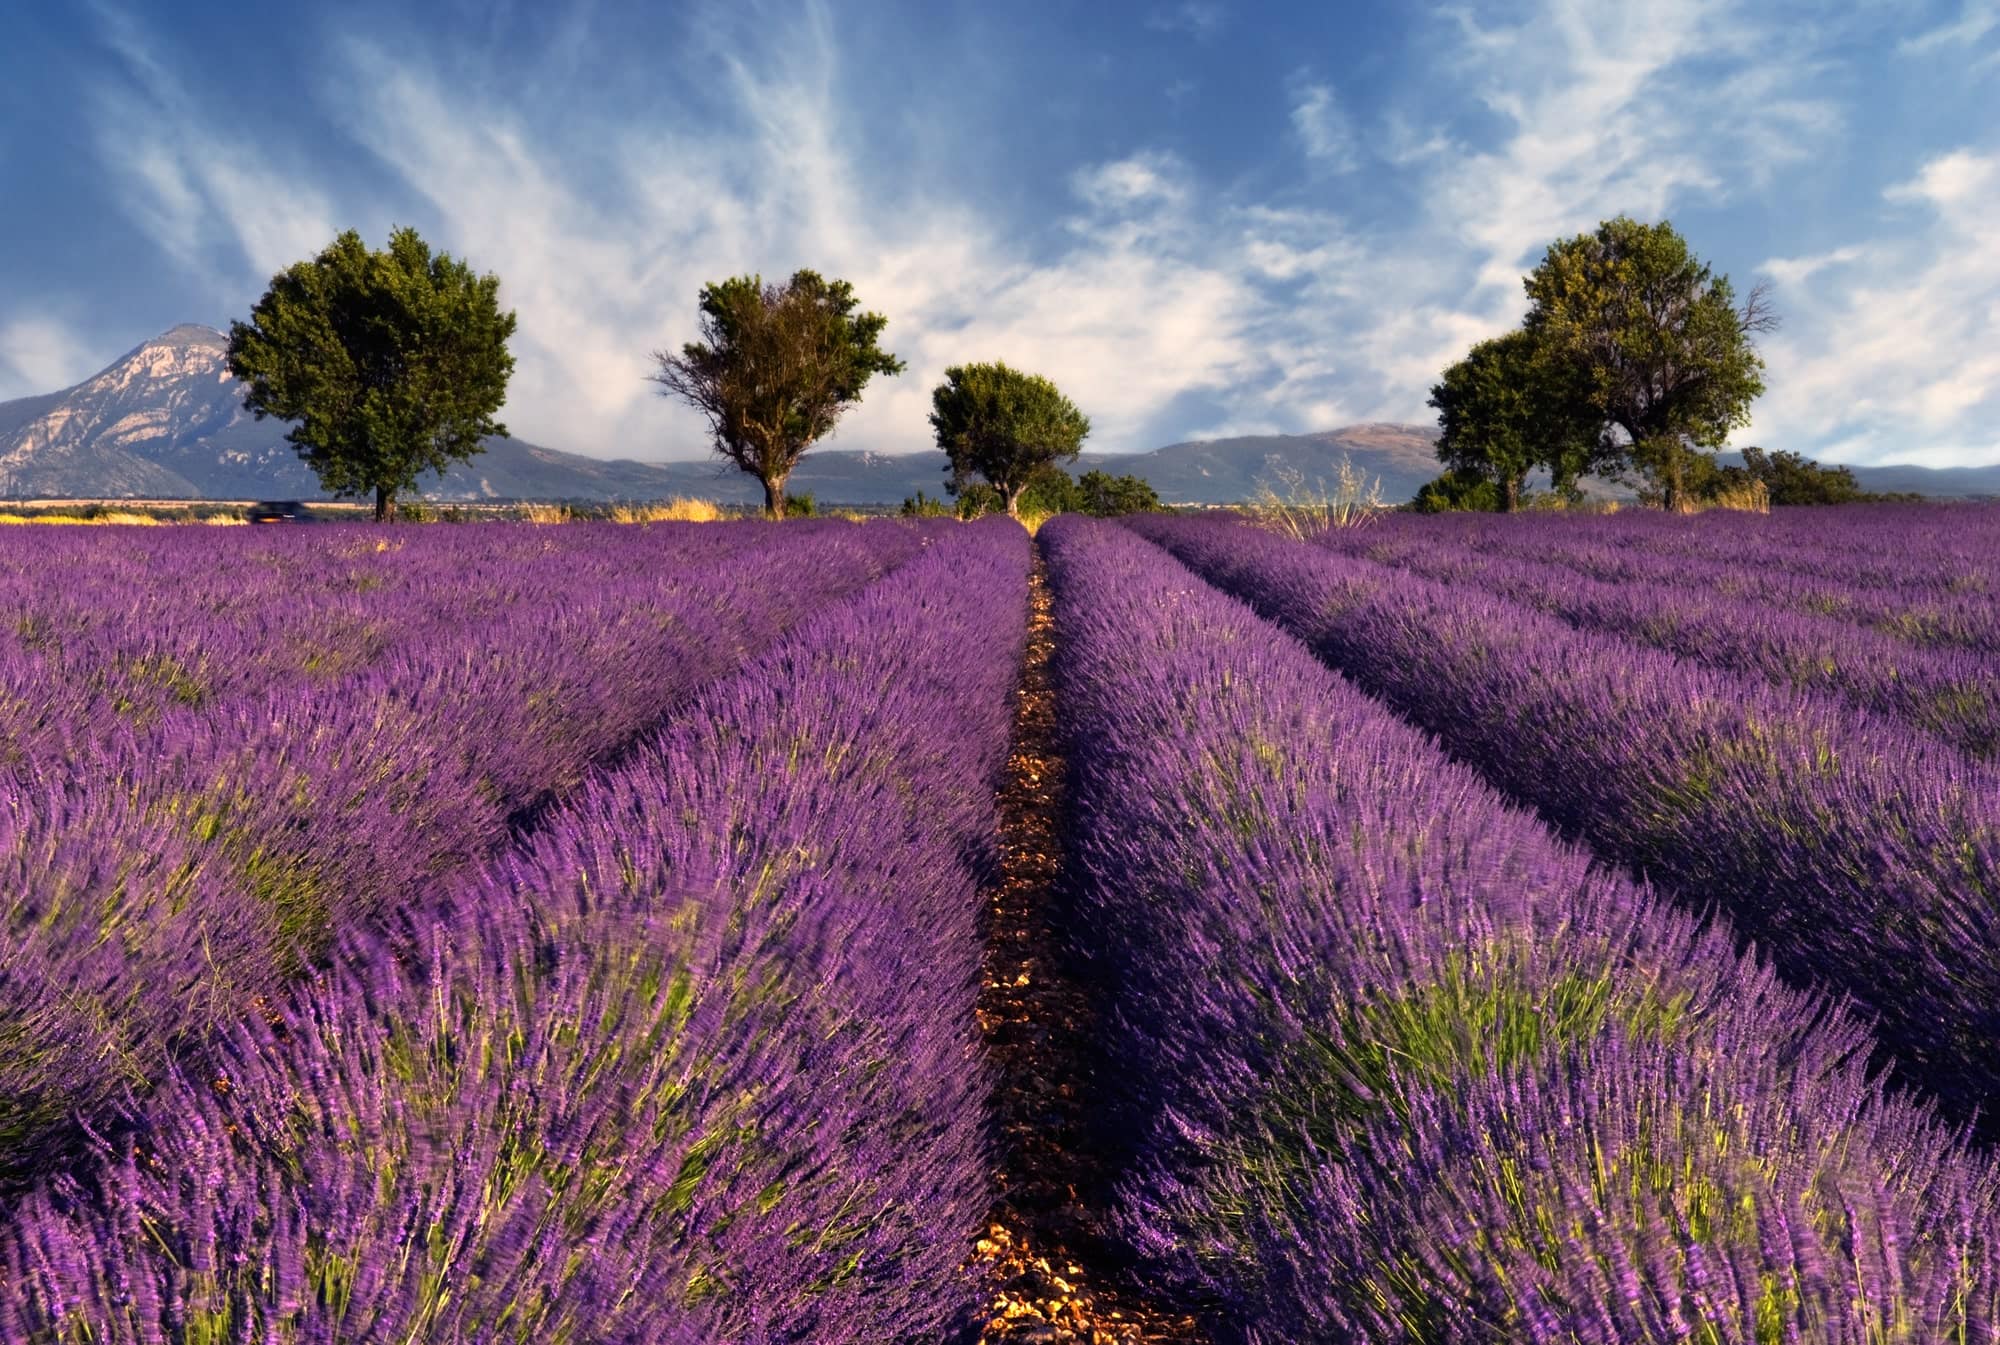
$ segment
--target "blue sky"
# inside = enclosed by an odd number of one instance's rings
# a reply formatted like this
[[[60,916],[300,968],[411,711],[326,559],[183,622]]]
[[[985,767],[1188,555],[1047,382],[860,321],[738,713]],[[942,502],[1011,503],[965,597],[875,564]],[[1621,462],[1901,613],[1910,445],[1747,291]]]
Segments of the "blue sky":
[[[694,336],[696,292],[705,280],[808,266],[852,280],[910,370],[873,385],[830,444],[895,452],[926,446],[928,391],[954,361],[1001,358],[1054,377],[1094,418],[1092,446],[1119,451],[1233,433],[1318,430],[1363,420],[1429,421],[1427,387],[1473,341],[1516,324],[1525,306],[1519,279],[1550,241],[1620,212],[1672,220],[1740,290],[1768,281],[1784,326],[1765,340],[1769,389],[1738,441],[1849,462],[2000,463],[2000,1],[1530,0],[1515,4],[959,3],[257,5],[195,1],[173,5],[14,5],[0,56],[0,399],[65,386],[168,325],[242,317],[274,272],[354,226],[377,246],[397,223],[497,274],[520,320],[506,421],[520,438],[595,455],[684,459],[704,452],[699,423],[646,384],[649,352]]]

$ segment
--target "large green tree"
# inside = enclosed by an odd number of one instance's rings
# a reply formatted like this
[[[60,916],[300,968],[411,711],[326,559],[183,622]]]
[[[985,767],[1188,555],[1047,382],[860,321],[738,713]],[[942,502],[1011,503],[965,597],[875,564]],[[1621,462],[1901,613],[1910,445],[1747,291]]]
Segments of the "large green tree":
[[[995,362],[950,367],[934,392],[930,420],[938,446],[945,451],[954,494],[978,476],[1001,492],[1008,514],[1018,517],[1021,495],[1040,471],[1078,456],[1091,427],[1088,419],[1049,379]]]
[[[1496,505],[1503,511],[1518,509],[1524,480],[1535,467],[1547,467],[1558,490],[1566,490],[1597,462],[1602,444],[1601,421],[1573,364],[1558,351],[1549,351],[1534,331],[1520,330],[1476,344],[1465,357],[1448,368],[1430,393],[1429,404],[1438,410],[1441,434],[1435,450],[1440,461],[1456,479],[1479,478],[1493,483]]]
[[[466,263],[430,249],[414,229],[394,229],[385,250],[369,250],[355,231],[345,231],[314,259],[296,264],[275,276],[247,322],[232,322],[227,359],[231,372],[245,384],[244,404],[257,415],[296,421],[286,437],[335,496],[374,496],[376,520],[393,519],[398,493],[416,489],[419,474],[446,469],[483,451],[483,437],[508,433],[496,419],[514,363],[506,344],[517,326],[514,312],[499,309],[497,276],[476,274]]]
[[[742,276],[702,287],[699,298],[701,341],[686,343],[679,354],[654,352],[658,370],[652,377],[667,395],[683,399],[705,416],[716,452],[762,483],[769,517],[785,516],[785,484],[805,450],[829,433],[875,374],[895,375],[905,364],[878,345],[888,319],[877,313],[860,312],[851,284],[801,269],[782,285],[764,283],[760,276]]]
[[[1750,337],[1777,325],[1760,286],[1738,307],[1730,282],[1694,256],[1685,240],[1667,221],[1650,225],[1622,216],[1601,224],[1595,232],[1555,241],[1524,285],[1532,305],[1524,327],[1547,351],[1569,362],[1601,424],[1622,433],[1629,461],[1653,479],[1666,509],[1679,509],[1689,501],[1685,480],[1691,454],[1719,450],[1732,430],[1748,422],[1750,404],[1763,390],[1763,362]]]

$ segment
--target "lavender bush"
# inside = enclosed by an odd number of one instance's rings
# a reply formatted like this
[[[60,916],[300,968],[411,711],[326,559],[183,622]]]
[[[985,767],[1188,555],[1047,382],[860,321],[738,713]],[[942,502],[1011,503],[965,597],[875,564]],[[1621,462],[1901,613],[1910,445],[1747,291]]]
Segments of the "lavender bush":
[[[1357,552],[1338,536],[1322,537],[1325,544],[1387,562],[1445,541],[1458,541],[1490,555],[1562,565],[1606,582],[1671,582],[1685,593],[1751,600],[1771,608],[1865,626],[1915,646],[1966,649],[1989,657],[2000,652],[2000,608],[1994,602],[1993,556],[2000,551],[2000,509],[1927,507],[1916,511],[1873,507],[1802,510],[1816,530],[1817,547],[1776,543],[1772,534],[1807,526],[1796,521],[1739,516],[1731,523],[1624,514],[1601,520],[1552,515],[1498,522],[1489,516],[1392,517]],[[1955,527],[1953,547],[1926,555],[1922,536],[1942,519]],[[1706,535],[1707,546],[1690,545]]]
[[[438,888],[383,932],[343,931],[332,962],[227,1037],[205,1072],[176,1071],[83,1170],[32,1190],[0,1227],[0,1338],[55,1341],[486,1341],[843,1342],[944,1339],[968,1318],[973,1285],[956,1270],[987,1203],[983,1073],[971,1013],[979,965],[977,882],[993,860],[994,782],[1006,750],[1025,615],[1025,536],[1002,521],[941,538],[898,573],[802,625],[741,673],[705,691],[666,729],[556,808],[475,882]]]
[[[1598,868],[1267,624],[1128,532],[1066,518],[1043,527],[1058,604],[1058,688],[1070,749],[1079,874],[1075,937],[1112,996],[1119,1125],[1132,1136],[1130,1174],[1118,1195],[1123,1227],[1146,1268],[1209,1309],[1223,1337],[1263,1342],[1393,1341],[1993,1340],[2000,1315],[2000,1178],[1991,1161],[1867,1077],[1868,1035],[1834,1003],[1786,987],[1714,929]],[[1254,537],[1178,524],[1168,532],[1249,551]]]
[[[1865,712],[1900,717],[1984,758],[2000,752],[2000,664],[1964,648],[1916,646],[1879,630],[1815,613],[1790,611],[1689,586],[1674,559],[1634,551],[1620,581],[1596,580],[1562,566],[1492,554],[1473,541],[1456,545],[1442,537],[1411,536],[1403,546],[1366,549],[1366,555],[1449,585],[1470,584],[1556,616],[1583,630],[1609,633],[1712,666],[1758,674],[1781,686],[1818,689],[1843,697]],[[1342,534],[1325,538],[1328,548],[1353,556],[1364,550]]]
[[[1494,784],[1609,859],[1648,874],[1698,909],[1718,905],[1796,981],[1843,989],[1870,1010],[1899,1066],[1965,1117],[2000,1095],[2000,773],[1899,724],[1867,715],[1838,700],[1688,663],[1610,636],[1579,630],[1523,606],[1231,525],[1181,519],[1134,523],[1208,578],[1294,631],[1332,664],[1427,730]]]
[[[599,528],[604,553],[587,557],[572,540],[510,545],[490,529],[378,553],[369,537],[301,540],[302,556],[272,545],[272,585],[339,561],[379,567],[396,555],[406,578],[371,619],[399,634],[354,666],[301,674],[286,640],[254,645],[206,585],[190,583],[178,625],[167,619],[172,586],[152,579],[162,647],[208,648],[236,694],[203,695],[135,717],[118,711],[114,681],[91,697],[74,690],[124,661],[121,619],[58,621],[68,636],[30,655],[29,669],[53,676],[12,777],[0,777],[0,858],[7,942],[0,949],[0,1171],[60,1160],[70,1116],[92,1114],[122,1087],[149,1084],[173,1052],[199,1044],[214,1026],[235,1020],[321,954],[340,928],[394,911],[504,844],[510,828],[708,681],[732,669],[802,616],[913,554],[922,537],[904,528],[833,524],[778,531],[758,525],[715,529],[712,559],[682,534]],[[468,567],[482,570],[466,620],[425,624],[426,599],[399,625],[399,598],[444,589]],[[467,566],[486,536],[502,553]],[[255,606],[284,607],[246,578]]]

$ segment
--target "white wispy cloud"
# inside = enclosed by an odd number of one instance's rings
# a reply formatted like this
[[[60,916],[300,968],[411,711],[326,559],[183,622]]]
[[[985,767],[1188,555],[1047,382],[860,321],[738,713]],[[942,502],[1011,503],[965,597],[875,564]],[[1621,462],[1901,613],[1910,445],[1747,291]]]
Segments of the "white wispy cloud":
[[[1291,121],[1304,153],[1323,168],[1335,172],[1352,172],[1359,164],[1354,136],[1347,116],[1330,84],[1296,75],[1292,82]]]
[[[1424,214],[1391,230],[1357,231],[1336,212],[1276,204],[1207,185],[1176,155],[1148,147],[1072,170],[1059,254],[1031,257],[1004,229],[913,176],[863,179],[860,131],[845,120],[836,27],[820,7],[774,42],[733,44],[718,58],[741,117],[731,130],[610,136],[616,181],[580,176],[565,145],[540,141],[515,108],[469,96],[409,55],[356,45],[348,85],[376,92],[352,114],[355,134],[427,202],[451,247],[499,274],[522,319],[508,421],[519,435],[560,445],[649,457],[699,453],[699,425],[688,412],[650,396],[646,352],[693,336],[693,297],[703,282],[755,268],[775,277],[804,264],[852,279],[864,303],[891,316],[887,343],[911,363],[906,375],[876,382],[835,438],[843,446],[899,450],[925,446],[928,391],[949,363],[998,357],[1052,374],[1094,417],[1097,447],[1150,448],[1170,408],[1196,393],[1215,411],[1196,432],[1319,428],[1351,418],[1426,419],[1429,383],[1473,341],[1511,326],[1523,307],[1518,277],[1542,244],[1622,210],[1655,218],[1678,200],[1723,190],[1723,176],[1796,151],[1834,123],[1787,84],[1778,50],[1716,2],[1665,15],[1607,3],[1555,0],[1513,29],[1471,27],[1444,62],[1508,120],[1500,140],[1475,148],[1434,125],[1391,126],[1427,203]],[[1293,127],[1307,147],[1332,157],[1356,152],[1331,86],[1296,76]],[[1778,67],[1697,103],[1685,64],[1718,48],[1740,50],[1739,66]],[[1803,109],[1770,122],[1747,113],[1783,95]]]
[[[1229,10],[1225,5],[1207,0],[1182,0],[1181,3],[1155,7],[1148,14],[1146,24],[1151,29],[1169,32],[1184,32],[1200,38],[1211,36],[1223,26],[1229,17]]]
[[[226,127],[214,102],[192,96],[184,82],[156,56],[151,33],[129,13],[103,2],[91,5],[101,38],[119,57],[119,70],[85,91],[99,153],[121,180],[120,205],[154,244],[189,273],[202,279],[214,301],[235,301],[246,278],[263,278],[324,246],[335,234],[333,206],[299,163],[274,164],[240,124]]]
[[[1827,455],[1851,462],[1923,461],[1932,465],[1979,465],[2000,461],[2000,152],[1963,149],[1930,158],[1907,180],[1889,187],[1884,197],[1904,209],[1892,232],[1811,257],[1773,259],[1760,268],[1774,279],[1787,313],[1786,327],[1767,346],[1769,392],[1758,404],[1751,433],[1778,447],[1787,439],[1821,443]]]
[[[357,43],[348,50],[354,84],[375,94],[350,113],[352,132],[426,202],[444,245],[502,276],[502,297],[521,317],[506,420],[516,435],[557,445],[640,457],[697,456],[704,447],[697,418],[653,393],[648,352],[693,338],[700,285],[754,269],[774,279],[804,265],[853,281],[862,304],[891,316],[884,343],[910,363],[905,375],[875,381],[834,437],[839,445],[898,451],[926,446],[929,391],[952,362],[998,358],[1052,374],[1094,417],[1094,446],[1137,448],[1149,420],[1178,394],[1244,377],[1250,366],[1257,295],[1238,273],[1205,265],[1187,168],[1171,154],[1144,152],[1075,170],[1063,256],[1033,260],[999,228],[957,202],[930,197],[920,181],[864,180],[836,90],[839,56],[828,21],[798,26],[778,46],[733,56],[726,68],[742,117],[736,129],[626,135],[611,142],[615,179],[581,175],[562,145],[541,143],[512,108],[459,95],[440,74],[404,56]]]
[[[68,323],[48,315],[13,316],[0,324],[0,401],[46,393],[75,385],[105,364],[105,352],[97,349]]]
[[[1903,40],[1897,46],[1903,54],[1918,54],[1932,52],[1944,48],[1974,46],[2000,28],[2000,0],[1967,0],[1960,15],[1952,21]]]

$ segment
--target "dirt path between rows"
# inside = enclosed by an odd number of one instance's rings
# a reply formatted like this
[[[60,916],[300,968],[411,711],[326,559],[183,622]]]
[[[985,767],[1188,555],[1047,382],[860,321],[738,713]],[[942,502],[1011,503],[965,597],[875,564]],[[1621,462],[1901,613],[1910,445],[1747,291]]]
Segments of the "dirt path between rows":
[[[1052,604],[1038,548],[1032,578],[1030,622],[1013,746],[1001,795],[1001,869],[986,901],[987,954],[977,1013],[995,1071],[1001,1164],[995,1180],[998,1197],[975,1256],[990,1292],[981,1345],[1070,1342],[1098,1345],[1206,1341],[1192,1316],[1166,1310],[1114,1282],[1092,1197],[1105,1186],[1089,1144],[1088,1118],[1093,1099],[1094,1002],[1086,987],[1067,976],[1054,889],[1062,867],[1065,774],[1049,665],[1055,638]]]

